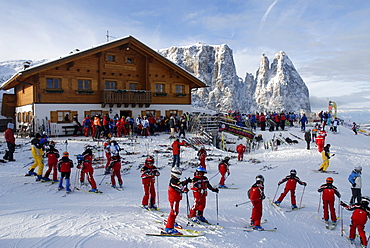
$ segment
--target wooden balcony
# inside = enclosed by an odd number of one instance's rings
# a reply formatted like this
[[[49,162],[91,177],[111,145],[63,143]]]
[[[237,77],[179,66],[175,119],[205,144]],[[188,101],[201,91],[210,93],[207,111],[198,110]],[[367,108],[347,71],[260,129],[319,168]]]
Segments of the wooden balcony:
[[[104,107],[108,104],[111,108],[116,103],[118,108],[119,107],[123,104],[126,108],[127,107],[131,104],[133,107],[137,105],[140,107],[144,106],[149,107],[152,102],[152,92],[148,91],[138,90],[133,91],[131,90],[104,90],[102,91],[101,92],[101,96],[102,106]]]

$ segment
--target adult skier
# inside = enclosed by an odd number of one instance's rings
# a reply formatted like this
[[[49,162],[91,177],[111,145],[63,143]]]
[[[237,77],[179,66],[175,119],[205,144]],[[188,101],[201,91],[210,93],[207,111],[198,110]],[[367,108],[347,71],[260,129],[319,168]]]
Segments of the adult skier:
[[[362,196],[361,192],[362,184],[362,167],[357,165],[351,173],[348,178],[348,180],[351,184],[352,197],[351,198],[350,203],[352,206],[352,204],[361,202],[361,198]]]
[[[225,184],[226,176],[225,178],[226,172],[228,176],[230,175],[230,171],[229,168],[230,164],[229,163],[230,157],[225,157],[219,164],[218,169],[221,176],[219,183],[219,188],[227,188],[227,186]]]
[[[352,129],[355,134],[356,136],[357,134],[357,130],[358,128],[356,123],[354,121],[353,124]]]
[[[66,190],[67,192],[71,192],[70,185],[70,181],[71,169],[74,167],[73,162],[70,158],[69,160],[69,153],[67,152],[63,152],[63,156],[62,157],[58,162],[57,166],[60,173],[59,185],[58,189],[60,190],[64,189],[63,185],[63,181],[64,177],[66,181]]]
[[[144,165],[140,171],[141,175],[142,183],[143,185],[144,195],[142,199],[142,207],[148,210],[152,208],[153,209],[158,209],[156,202],[155,180],[155,177],[158,177],[160,174],[156,166],[154,166],[154,157],[152,156],[147,156]]]
[[[77,137],[77,133],[79,130],[81,126],[80,122],[78,120],[78,114],[75,114],[72,120],[72,122],[74,129],[73,136],[76,137]]]
[[[263,199],[265,199],[264,190],[264,177],[261,175],[257,175],[255,179],[256,180],[255,182],[247,192],[248,197],[252,203],[253,207],[251,215],[251,226],[253,226],[253,229],[261,231],[264,230],[261,226],[261,221],[263,208],[262,203]]]
[[[351,222],[349,236],[349,240],[353,243],[355,239],[356,231],[357,228],[361,241],[362,248],[363,247],[367,247],[367,237],[365,231],[365,225],[367,221],[370,214],[369,201],[370,200],[366,198],[362,198],[361,202],[359,202],[353,205],[348,205],[343,202],[342,201],[340,205],[347,209],[348,210],[353,211],[351,218]]]
[[[311,131],[310,129],[306,131],[305,130],[304,138],[307,144],[307,150],[310,150],[311,136]]]
[[[335,200],[335,194],[340,199],[341,195],[337,189],[333,184],[333,178],[329,176],[326,180],[326,184],[321,185],[318,190],[318,192],[322,194],[323,206],[323,218],[325,222],[325,224],[328,224],[329,218],[329,211],[330,209],[331,222],[332,220],[332,225],[336,225],[337,221],[334,204]]]
[[[9,160],[9,162],[14,161],[15,161],[13,154],[14,154],[16,145],[15,143],[14,130],[13,132],[14,126],[14,124],[9,122],[7,125],[7,128],[4,133],[5,141],[7,143],[7,147],[8,149],[2,159]]]
[[[43,161],[43,146],[41,142],[40,143],[41,137],[42,136],[38,133],[36,133],[35,138],[34,137],[31,141],[31,150],[32,156],[34,160],[34,164],[32,165],[31,166],[26,176],[37,176],[37,181],[40,181],[42,178],[44,164]],[[38,171],[36,174],[34,171],[36,167],[38,167]]]
[[[182,116],[181,117],[181,118],[179,126],[179,136],[180,138],[182,134],[184,139],[185,139],[185,130],[187,130],[187,125],[186,120],[184,115]]]
[[[55,147],[55,143],[54,141],[50,141],[48,148],[46,149],[45,156],[47,157],[48,163],[48,169],[45,173],[42,179],[42,181],[50,181],[49,176],[51,172],[52,171],[53,171],[53,175],[52,177],[53,182],[58,182],[57,172],[57,168],[58,158],[60,157],[59,152]]]
[[[244,146],[244,145],[240,143],[236,148],[236,150],[238,154],[238,161],[243,161],[244,155],[245,150],[246,152],[246,146]]]
[[[84,136],[87,137],[89,136],[89,129],[90,129],[92,125],[91,120],[89,116],[90,115],[85,115],[85,118],[84,118],[82,123],[84,132]]]
[[[323,162],[320,167],[319,170],[319,171],[326,172],[326,171],[329,166],[329,160],[331,156],[330,155],[330,146],[332,145],[328,144],[324,147],[324,148],[322,152],[321,151]]]
[[[182,235],[182,233],[181,233],[174,228],[176,224],[176,218],[179,213],[179,210],[180,202],[182,199],[182,193],[186,193],[190,190],[185,186],[192,180],[190,178],[181,182],[180,179],[182,172],[179,168],[175,167],[174,166],[171,170],[171,178],[169,183],[168,192],[168,198],[170,205],[170,212],[167,221],[165,231],[166,233],[176,235]]]
[[[175,139],[175,140],[172,144],[173,159],[172,166],[172,167],[177,166],[179,169],[180,165],[180,146],[184,146],[186,144],[184,140],[180,142],[179,139]]]
[[[288,175],[284,178],[278,182],[278,186],[286,182],[285,188],[283,192],[277,200],[276,202],[275,200],[275,204],[279,206],[288,192],[290,191],[291,199],[291,208],[294,209],[298,208],[296,204],[296,200],[295,191],[297,183],[298,183],[305,186],[308,184],[306,182],[302,182],[297,175],[297,173],[295,169],[291,169],[293,170],[290,170],[290,175]]]
[[[188,216],[188,218],[192,221],[197,223],[201,222],[205,222],[208,223],[208,222],[203,215],[206,205],[207,189],[211,190],[213,192],[218,193],[220,189],[214,187],[209,183],[208,178],[204,175],[208,172],[203,167],[199,166],[194,174],[194,178],[192,179],[191,188],[192,192],[193,190],[194,203],[192,207]]]
[[[305,114],[304,113],[300,120],[301,126],[301,131],[305,131],[306,124],[308,123],[308,120]]]
[[[318,147],[318,151],[321,153],[323,150],[325,143],[325,139],[327,135],[326,131],[323,129],[322,128],[319,132],[317,137],[316,138],[316,143]]]
[[[94,174],[94,169],[92,165],[93,156],[92,151],[92,150],[88,148],[82,153],[83,159],[84,160],[79,161],[77,168],[81,169],[80,178],[80,183],[83,184],[84,184],[85,174],[86,176],[88,181],[91,186],[91,188],[88,192],[99,193],[96,183],[94,179],[93,172]]]

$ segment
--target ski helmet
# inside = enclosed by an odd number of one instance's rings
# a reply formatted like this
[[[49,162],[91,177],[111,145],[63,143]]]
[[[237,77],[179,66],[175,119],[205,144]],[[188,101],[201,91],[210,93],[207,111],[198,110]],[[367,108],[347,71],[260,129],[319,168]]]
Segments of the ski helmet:
[[[256,178],[256,182],[259,182],[264,183],[264,177],[261,175],[257,175]]]
[[[91,149],[89,148],[87,148],[84,153],[85,154],[92,155],[93,154]]]
[[[67,152],[63,152],[63,157],[68,157],[69,155],[69,153]]]
[[[173,167],[171,170],[171,175],[176,178],[180,178],[181,174],[182,176],[182,171],[178,168],[177,167]]]
[[[119,161],[120,159],[120,158],[119,154],[114,155],[112,157],[112,161]]]
[[[356,168],[355,166],[355,171],[357,172],[361,172],[362,171],[362,167],[361,166],[357,166]]]
[[[291,175],[296,175],[297,173],[295,169],[291,169],[290,172]]]
[[[149,155],[148,155],[145,162],[148,164],[154,164],[154,157]]]
[[[196,172],[200,172],[207,173],[206,169],[201,166],[198,166],[196,170]]]
[[[230,157],[226,156],[224,159],[225,162],[227,163],[230,159]]]
[[[54,147],[55,146],[55,142],[54,141],[50,141],[49,143],[49,147],[50,146]]]
[[[326,177],[326,182],[329,183],[333,183],[333,178],[332,177],[328,177],[327,179]]]

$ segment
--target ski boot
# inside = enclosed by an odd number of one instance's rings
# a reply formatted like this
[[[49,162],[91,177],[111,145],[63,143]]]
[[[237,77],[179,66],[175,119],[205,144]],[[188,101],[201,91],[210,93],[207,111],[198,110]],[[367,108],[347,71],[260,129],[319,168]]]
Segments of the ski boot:
[[[150,208],[155,210],[159,210],[159,209],[156,204],[152,204],[151,203]]]
[[[294,204],[291,206],[292,210],[299,208],[297,206],[297,205]]]
[[[37,172],[36,174],[33,170],[30,170],[30,172],[29,170],[25,176],[37,176]]]
[[[70,180],[68,179],[66,179],[66,190],[67,192],[71,192],[70,185]]]
[[[111,185],[112,188],[116,188],[116,185]]]
[[[149,210],[149,206],[147,205],[141,205],[142,208],[148,210]]]
[[[200,222],[197,217],[192,217],[194,218],[189,218],[189,221],[195,223],[200,224]]]
[[[41,182],[42,178],[42,176],[41,175],[37,175],[36,181]]]
[[[225,185],[219,185],[219,188],[227,188],[227,186]]]
[[[280,206],[281,201],[280,203],[280,201],[275,201],[274,204],[278,206]]]
[[[203,216],[198,216],[197,218],[200,222],[209,223],[207,219]]]
[[[264,229],[260,226],[254,226],[253,229],[259,231],[263,231]]]
[[[165,228],[165,232],[166,234],[177,235],[182,235],[182,233],[181,233],[177,230],[173,228]]]
[[[90,190],[89,191],[89,192],[96,193],[100,192],[97,190],[99,189],[92,189]]]

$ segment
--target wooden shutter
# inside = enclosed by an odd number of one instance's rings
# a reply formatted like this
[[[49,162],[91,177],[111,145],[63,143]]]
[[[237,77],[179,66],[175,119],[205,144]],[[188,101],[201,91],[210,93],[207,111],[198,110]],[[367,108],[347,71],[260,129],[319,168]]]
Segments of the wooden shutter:
[[[53,123],[57,123],[58,121],[58,112],[56,111],[50,111],[50,121]]]
[[[156,118],[161,116],[161,111],[160,110],[156,110],[155,112],[155,116]]]

